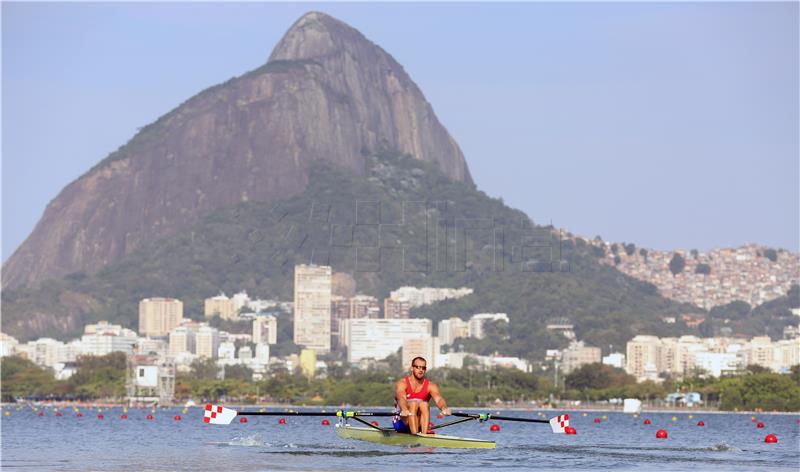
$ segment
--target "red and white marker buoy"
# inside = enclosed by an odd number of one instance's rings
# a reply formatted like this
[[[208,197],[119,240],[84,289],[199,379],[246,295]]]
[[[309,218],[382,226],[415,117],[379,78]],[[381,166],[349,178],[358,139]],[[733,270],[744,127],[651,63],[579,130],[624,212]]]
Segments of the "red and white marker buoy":
[[[321,421],[321,425],[325,426],[329,426],[330,425],[330,421],[328,419],[324,419]]]
[[[764,442],[767,443],[777,443],[778,441],[777,437],[773,434],[769,434],[765,437]]]
[[[666,439],[668,438],[668,434],[666,430],[662,429],[659,429],[656,433],[656,438],[661,439]]]
[[[247,418],[245,417],[241,417],[240,420],[239,420],[241,424],[244,424],[248,422]]]
[[[490,427],[490,431],[493,432],[497,432],[501,429],[499,424],[492,424]]]
[[[643,423],[643,424],[648,425],[652,424],[650,419],[645,419]]]
[[[278,424],[280,425],[284,425],[286,424],[286,420],[285,418],[281,418],[278,420]]]

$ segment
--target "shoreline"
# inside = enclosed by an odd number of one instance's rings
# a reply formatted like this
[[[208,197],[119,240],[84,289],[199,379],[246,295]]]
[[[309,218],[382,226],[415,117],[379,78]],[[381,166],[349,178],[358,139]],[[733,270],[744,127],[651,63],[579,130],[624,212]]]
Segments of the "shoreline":
[[[8,403],[0,403],[0,408],[4,408],[34,406],[61,409],[70,409],[79,408],[88,409],[111,408],[148,409],[170,409],[203,408],[206,403],[199,403],[189,406],[177,404],[167,406],[141,405],[128,405],[122,402],[110,402],[106,401],[90,402],[67,402],[34,401],[30,402]],[[549,407],[521,407],[517,406],[507,407],[489,406],[485,407],[467,407],[457,408],[467,411],[503,411],[526,412],[556,412],[581,413],[624,413],[622,408],[578,407],[555,408]],[[705,414],[772,415],[800,415],[800,411],[726,411],[715,409],[677,408],[667,408],[652,407],[643,409],[636,414],[640,416],[646,414]],[[263,403],[259,404],[230,402],[226,404],[231,407],[239,407],[273,409],[282,409],[288,411],[303,409],[335,410],[346,409],[356,409],[360,410],[390,408],[389,406],[325,405],[305,405],[270,403]],[[635,413],[626,413],[632,416]]]

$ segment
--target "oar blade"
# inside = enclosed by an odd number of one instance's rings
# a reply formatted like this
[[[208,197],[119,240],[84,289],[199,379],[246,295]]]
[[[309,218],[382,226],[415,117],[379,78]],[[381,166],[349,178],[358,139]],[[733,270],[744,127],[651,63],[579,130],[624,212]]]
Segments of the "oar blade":
[[[560,415],[549,420],[550,425],[553,433],[565,433],[565,429],[569,426],[569,414]]]
[[[206,404],[204,411],[204,415],[203,422],[211,424],[220,424],[225,425],[230,424],[237,415],[237,411],[217,405]]]

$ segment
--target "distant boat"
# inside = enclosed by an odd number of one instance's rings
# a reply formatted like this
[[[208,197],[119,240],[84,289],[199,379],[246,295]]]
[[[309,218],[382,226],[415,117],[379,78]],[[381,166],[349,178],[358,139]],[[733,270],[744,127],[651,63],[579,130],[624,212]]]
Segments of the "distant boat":
[[[641,413],[641,402],[639,399],[629,398],[625,398],[623,406],[623,412],[629,414],[636,414]]]

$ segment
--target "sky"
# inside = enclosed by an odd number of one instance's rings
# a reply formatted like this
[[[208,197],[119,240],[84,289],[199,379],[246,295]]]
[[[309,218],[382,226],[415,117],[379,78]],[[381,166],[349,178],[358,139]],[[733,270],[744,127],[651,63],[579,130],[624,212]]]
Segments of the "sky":
[[[2,2],[2,261],[6,260],[33,229],[47,205],[66,186],[132,137],[138,130],[202,90],[262,65],[289,26],[306,11],[321,10],[355,27],[403,65],[461,148],[479,189],[524,211],[538,223],[550,223],[580,235],[662,250],[731,247],[752,243],[800,251],[800,104],[798,3],[654,3],[358,4],[19,3]]]

